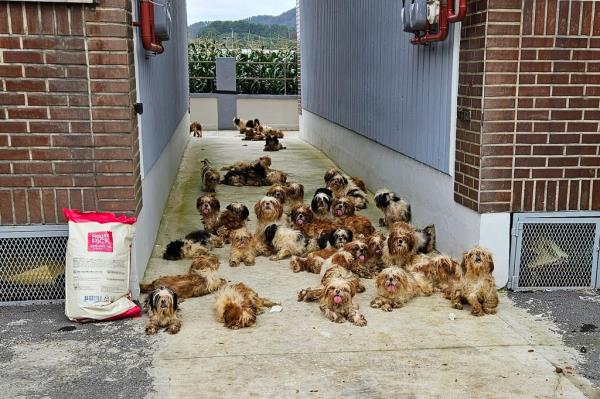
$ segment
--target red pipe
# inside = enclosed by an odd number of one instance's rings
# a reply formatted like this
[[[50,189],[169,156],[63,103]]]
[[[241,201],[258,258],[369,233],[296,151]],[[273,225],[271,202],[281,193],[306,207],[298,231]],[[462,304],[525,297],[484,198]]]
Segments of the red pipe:
[[[419,44],[424,44],[432,42],[441,41],[445,40],[447,38],[449,29],[448,22],[448,4],[446,1],[442,0],[440,4],[439,17],[438,24],[438,30],[436,34],[430,34],[431,24],[427,23],[426,34],[423,36],[418,36],[416,33],[415,36],[411,41],[412,45]],[[452,2],[452,0],[448,0],[448,2]]]
[[[467,11],[467,0],[459,0],[459,9],[458,13],[454,14],[454,7],[453,0],[448,0],[448,22],[453,23],[463,21],[466,15]]]
[[[141,26],[141,36],[143,47],[147,50],[157,54],[160,54],[164,52],[164,48],[161,44],[160,40],[157,39],[154,32],[154,6],[152,2],[148,0],[140,0],[140,8],[139,10],[140,22],[134,22],[134,26]]]

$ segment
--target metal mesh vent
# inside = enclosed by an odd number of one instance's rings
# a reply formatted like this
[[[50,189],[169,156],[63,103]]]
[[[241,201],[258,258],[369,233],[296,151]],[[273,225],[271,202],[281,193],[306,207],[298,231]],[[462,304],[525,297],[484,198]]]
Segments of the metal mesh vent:
[[[54,233],[50,236],[38,236],[45,231],[35,232],[28,231],[25,237],[19,237],[19,232],[0,235],[0,288],[0,305],[39,302],[45,302],[63,300],[65,296],[65,286],[64,279],[67,232]]]
[[[598,260],[598,232],[600,224],[597,219],[575,218],[570,219],[544,218],[523,218],[517,224],[516,245],[513,269],[514,273],[512,288],[517,289],[562,288],[583,288],[595,286]]]

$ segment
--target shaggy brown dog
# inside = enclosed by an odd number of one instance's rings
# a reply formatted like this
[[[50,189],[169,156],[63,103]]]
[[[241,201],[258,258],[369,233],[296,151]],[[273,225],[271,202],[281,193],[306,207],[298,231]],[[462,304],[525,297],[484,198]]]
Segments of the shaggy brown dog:
[[[193,137],[202,137],[202,127],[200,123],[196,121],[190,124],[190,133],[194,134],[193,135]]]
[[[240,131],[240,135],[244,133],[245,129],[249,128],[250,129],[254,129],[255,127],[255,121],[253,120],[247,120],[237,117],[233,119],[233,122],[234,126]]]
[[[384,268],[383,255],[384,248],[386,244],[386,238],[383,234],[379,233],[375,233],[366,239],[366,243],[367,245],[369,254],[367,262],[367,268],[370,276],[365,278],[372,278],[377,274]]]
[[[263,150],[264,151],[277,151],[286,149],[286,147],[282,145],[279,141],[277,137],[269,135],[270,136],[266,136],[265,141],[265,146]]]
[[[436,242],[436,231],[434,225],[429,225],[424,228],[415,230],[417,241],[418,252],[423,253],[428,253],[432,252],[435,248]]]
[[[266,136],[262,133],[254,129],[250,128],[244,128],[243,132],[245,136],[242,140],[247,141],[264,141]]]
[[[276,170],[272,170],[267,174],[264,185],[282,184],[286,183],[287,179],[287,174],[282,171]]]
[[[414,228],[409,224],[402,222],[398,222],[390,226],[390,233],[387,239],[382,258],[385,265],[389,266],[408,267],[415,262],[417,255],[417,241]]]
[[[376,207],[382,211],[385,217],[379,219],[380,226],[389,226],[396,222],[404,222],[409,223],[411,219],[411,209],[410,204],[398,196],[393,192],[386,188],[377,191],[374,197]]]
[[[292,227],[303,232],[308,238],[319,238],[336,230],[337,226],[335,223],[326,221],[317,221],[314,219],[314,215],[311,209],[306,204],[292,209],[290,217],[292,225]]]
[[[208,195],[204,195],[197,198],[196,207],[197,211],[200,213],[203,225],[205,230],[215,235],[217,231],[217,222],[219,217],[220,209],[220,203],[216,196],[212,194]]]
[[[419,272],[426,276],[433,286],[436,291],[442,292],[446,299],[451,299],[451,296],[453,289],[460,280],[462,275],[462,271],[459,264],[448,256],[437,256],[433,258],[426,258],[409,267],[410,271]]]
[[[282,184],[275,184],[270,187],[266,193],[266,196],[272,197],[276,198],[285,208],[287,197],[287,192],[286,187]]]
[[[308,241],[301,232],[285,226],[275,224],[271,224],[265,228],[265,241],[268,247],[273,249],[275,253],[270,259],[276,261],[292,256],[302,255],[306,252],[306,248]]]
[[[231,231],[244,227],[249,215],[249,210],[244,204],[236,202],[228,205],[224,211],[220,213],[215,226],[218,235],[222,238],[225,243],[230,243],[230,235]]]
[[[231,251],[229,261],[230,267],[237,267],[242,261],[247,267],[255,264],[256,253],[255,246],[255,241],[251,233],[244,227],[236,230],[233,230],[230,235],[231,245]]]
[[[429,296],[433,291],[433,287],[431,283],[422,273],[414,272],[408,272],[399,267],[392,266],[384,269],[380,272],[375,281],[377,292],[377,296],[371,302],[371,307],[380,309],[390,312],[395,308],[399,308],[415,297],[421,295]]]
[[[360,276],[366,275],[368,271],[366,264],[368,260],[368,247],[363,241],[356,240],[347,244],[326,260],[321,267],[320,274],[323,275],[328,269],[336,266],[340,266],[355,273]],[[359,291],[360,292],[365,291],[363,290]]]
[[[287,183],[285,186],[287,198],[287,204],[290,212],[294,208],[304,205],[304,185],[297,183],[293,182],[291,183]]]
[[[219,183],[220,179],[220,175],[217,169],[213,168],[210,161],[207,158],[200,162],[202,166],[201,170],[202,182],[202,189],[206,192],[215,192],[216,187]]]
[[[471,313],[475,316],[481,316],[485,314],[495,314],[499,301],[494,278],[492,274],[494,267],[492,256],[490,252],[480,247],[476,247],[467,252],[463,256],[461,265],[462,273],[462,277],[454,287],[451,300],[454,308],[459,309],[463,308],[462,302],[470,304],[472,308]]]
[[[210,270],[214,271],[218,270],[219,266],[219,259],[216,255],[212,254],[202,255],[194,258],[188,270],[188,274],[200,274],[204,271]]]
[[[152,291],[146,298],[145,308],[149,318],[148,322],[145,328],[146,334],[151,335],[156,334],[161,328],[165,328],[171,334],[175,334],[179,332],[181,327],[181,320],[178,314],[178,309],[177,296],[172,290],[167,287],[161,286]]]
[[[228,172],[226,174],[221,182],[223,184],[237,186],[261,186],[266,185],[266,181],[270,171],[271,161],[271,157],[265,156],[253,161],[239,161],[231,165],[226,165],[220,169]]]
[[[327,186],[333,193],[334,198],[348,197],[352,202],[356,209],[366,209],[368,204],[365,190],[363,190],[350,178],[341,173],[341,171],[334,169],[330,169],[325,174],[324,179]],[[360,181],[361,185],[364,186],[364,182]]]
[[[314,217],[316,221],[331,221],[332,219],[331,209],[333,201],[333,195],[332,191],[327,188],[320,188],[316,190],[316,191],[311,202],[311,210],[313,211]]]
[[[216,320],[231,329],[236,329],[249,327],[255,324],[257,316],[261,313],[263,313],[265,308],[274,306],[278,304],[268,299],[261,297],[253,290],[241,282],[233,285],[228,285],[219,290],[216,301],[213,307]]]
[[[176,294],[179,299],[183,299],[205,295],[215,291],[224,284],[227,284],[224,279],[219,278],[217,271],[218,267],[218,261],[215,266],[213,263],[202,260],[202,264],[193,265],[189,268],[194,272],[185,275],[165,276],[156,279],[149,284],[140,284],[140,288],[141,292],[146,293],[163,286],[169,287]]]
[[[322,266],[325,260],[337,252],[353,239],[352,232],[344,229],[336,229],[335,231],[321,236],[318,241],[320,250],[311,253],[306,257],[293,257],[290,264],[294,272],[306,271],[312,273],[319,274]]]
[[[275,197],[265,196],[255,204],[254,210],[257,217],[257,224],[255,232],[256,242],[256,247],[257,255],[268,255],[272,252],[270,248],[267,244],[265,238],[265,230],[268,225],[275,223],[279,223],[282,221],[283,211],[283,206]]]
[[[335,199],[332,208],[334,215],[342,226],[352,231],[355,236],[359,237],[367,237],[375,233],[375,229],[368,218],[361,215],[355,215],[355,207],[352,201],[345,197],[340,197],[342,198]]]
[[[367,322],[363,315],[358,312],[359,305],[352,300],[357,292],[364,291],[364,287],[360,290],[360,281],[353,273],[342,267],[337,266],[327,270],[321,280],[321,287],[317,288],[310,288],[301,290],[298,295],[298,301],[314,301],[318,299],[320,303],[320,309],[327,318],[333,322],[342,323],[347,320],[358,326],[366,326]]]

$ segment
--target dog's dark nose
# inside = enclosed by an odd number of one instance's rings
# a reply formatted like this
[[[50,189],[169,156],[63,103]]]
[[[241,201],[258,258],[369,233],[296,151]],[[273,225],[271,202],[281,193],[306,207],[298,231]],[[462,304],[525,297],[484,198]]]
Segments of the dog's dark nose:
[[[475,258],[476,262],[481,262],[481,256],[480,254],[476,254]]]

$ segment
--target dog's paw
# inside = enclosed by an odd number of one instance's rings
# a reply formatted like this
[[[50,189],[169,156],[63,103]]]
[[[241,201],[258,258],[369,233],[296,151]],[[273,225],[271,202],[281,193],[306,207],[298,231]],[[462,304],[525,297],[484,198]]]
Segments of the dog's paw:
[[[157,333],[158,331],[158,329],[154,326],[147,326],[145,330],[146,334],[149,335],[153,335]]]
[[[386,303],[381,306],[381,310],[388,312],[392,312],[393,311],[393,307],[390,304]]]
[[[386,225],[385,220],[382,218],[380,218],[379,221],[379,226],[381,227],[385,227]]]
[[[471,314],[474,316],[479,317],[484,315],[485,314],[482,309],[472,309]]]
[[[300,302],[304,301],[306,297],[307,293],[307,291],[306,289],[302,289],[302,290],[298,292],[298,294],[297,301]]]
[[[456,303],[452,305],[455,309],[462,310],[463,310],[464,307],[463,307],[462,303],[458,302],[460,303]]]
[[[251,261],[246,261],[244,262],[245,266],[253,266],[255,265],[255,261],[253,260]]]
[[[362,327],[367,325],[367,322],[363,315],[356,315],[355,314],[353,323],[357,326]]]
[[[277,255],[273,255],[272,257],[271,255],[269,259],[272,261],[276,261],[280,260]]]
[[[492,315],[496,314],[496,308],[488,308],[484,307],[483,310],[485,314],[489,314]]]
[[[239,262],[231,260],[229,262],[229,266],[231,267],[235,267],[239,266]]]
[[[167,329],[168,333],[173,334],[175,334],[179,332],[181,327],[179,324],[171,324]]]

